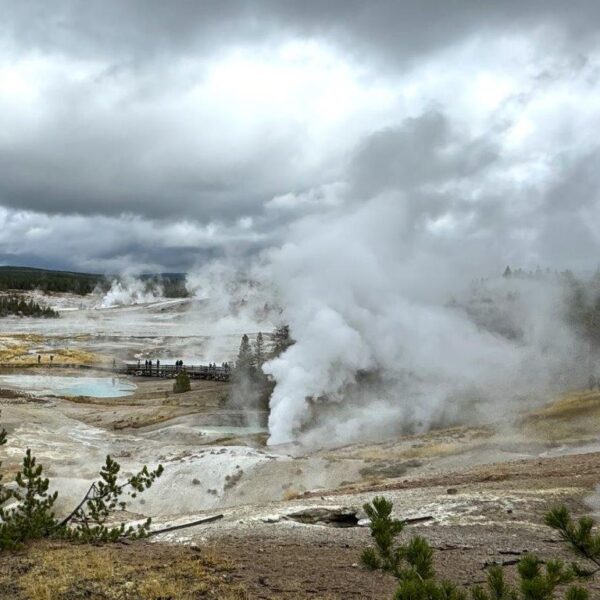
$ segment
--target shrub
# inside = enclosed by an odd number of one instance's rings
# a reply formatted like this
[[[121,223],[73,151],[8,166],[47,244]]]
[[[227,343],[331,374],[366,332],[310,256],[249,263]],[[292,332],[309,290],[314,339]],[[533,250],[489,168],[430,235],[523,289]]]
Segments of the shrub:
[[[568,565],[559,560],[547,560],[545,566],[537,556],[528,554],[518,562],[518,581],[516,586],[511,586],[505,581],[503,569],[497,565],[489,568],[486,587],[476,586],[468,590],[460,587],[449,581],[437,579],[433,566],[433,549],[423,537],[415,536],[405,544],[397,543],[396,538],[404,529],[406,523],[392,517],[393,503],[382,497],[375,497],[371,503],[363,506],[370,520],[370,530],[375,544],[362,552],[361,559],[364,566],[372,570],[376,569],[391,573],[398,579],[399,584],[393,600],[465,600],[469,596],[474,600],[551,600],[556,597],[557,587],[591,576],[595,571],[585,569],[575,563]],[[561,536],[578,555],[587,559],[600,568],[600,536],[593,532],[594,521],[586,516],[575,523],[563,505],[546,514],[545,523],[559,532]],[[565,600],[588,600],[589,592],[581,586],[572,585],[565,592]]]
[[[163,468],[160,464],[156,470],[151,471],[145,466],[137,473],[122,483],[117,482],[121,466],[108,455],[106,461],[100,472],[100,479],[93,483],[85,498],[69,516],[56,526],[64,537],[87,542],[106,541],[114,541],[125,538],[139,538],[147,535],[151,524],[150,518],[134,527],[123,524],[108,526],[108,521],[115,510],[125,510],[127,503],[123,499],[126,495],[133,499],[140,493],[151,487],[156,478],[162,476]],[[70,521],[77,523],[75,527],[64,529]]]
[[[0,550],[13,549],[30,540],[45,538],[62,538],[86,542],[113,541],[126,538],[136,538],[148,535],[151,519],[134,527],[123,524],[107,524],[116,510],[126,508],[126,497],[133,498],[150,487],[163,471],[161,464],[151,472],[145,465],[138,473],[119,483],[120,465],[109,456],[101,470],[99,480],[94,482],[82,500],[70,514],[59,522],[52,511],[60,492],[49,493],[49,479],[43,477],[43,466],[38,464],[30,449],[26,449],[21,469],[15,476],[15,489],[8,489],[2,482],[0,473]],[[3,429],[0,433],[0,445],[6,444],[6,433]]]
[[[182,371],[177,374],[173,387],[173,393],[181,393],[186,392],[191,390],[190,380],[188,375],[186,371]]]
[[[0,509],[0,517],[2,521],[0,528],[0,547],[12,548],[19,545],[26,540],[45,537],[52,531],[56,524],[52,508],[58,496],[57,491],[52,494],[48,494],[49,480],[43,477],[43,466],[36,464],[36,459],[31,455],[31,450],[27,449],[23,462],[22,469],[16,474],[15,481],[18,489],[10,492],[10,497],[17,501],[7,509]]]

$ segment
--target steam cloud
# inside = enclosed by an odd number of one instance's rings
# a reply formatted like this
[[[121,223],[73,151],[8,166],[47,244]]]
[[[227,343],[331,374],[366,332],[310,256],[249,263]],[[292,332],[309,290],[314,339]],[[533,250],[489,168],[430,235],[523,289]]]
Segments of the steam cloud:
[[[407,431],[424,430],[434,424],[474,421],[484,412],[488,418],[508,414],[523,403],[532,404],[550,389],[566,386],[581,374],[576,368],[578,353],[576,338],[563,320],[563,293],[558,279],[533,281],[496,279],[479,286],[468,286],[470,275],[456,255],[441,253],[428,244],[426,235],[414,236],[406,199],[387,195],[327,215],[302,219],[292,227],[288,241],[279,249],[270,251],[270,273],[282,296],[283,316],[297,343],[264,368],[278,381],[272,399],[269,425],[271,445],[299,439],[308,444],[338,443]]]
[[[126,306],[153,302],[159,299],[163,296],[163,292],[162,288],[159,284],[155,284],[151,287],[139,279],[127,275],[123,275],[118,279],[113,280],[110,288],[103,296],[98,305],[98,308],[110,308],[118,306]]]
[[[272,223],[284,218],[289,222],[280,240],[263,252],[247,279],[264,283],[251,294],[254,304],[263,294],[274,294],[282,312],[278,320],[288,324],[296,344],[263,367],[277,382],[271,401],[269,428],[271,445],[297,440],[310,446],[370,439],[405,431],[421,431],[437,424],[462,423],[507,416],[587,379],[586,349],[565,321],[565,283],[554,277],[526,280],[498,278],[473,287],[471,281],[501,272],[508,262],[535,268],[539,256],[552,260],[557,222],[578,224],[572,231],[562,231],[568,239],[586,240],[583,229],[588,209],[586,202],[567,218],[559,198],[561,171],[541,183],[535,179],[526,186],[519,172],[537,160],[540,150],[535,141],[516,151],[508,119],[502,126],[492,117],[485,137],[456,118],[433,110],[365,137],[350,156],[338,179],[299,193],[290,192],[273,198],[265,206]]]
[[[339,180],[318,188],[273,199],[267,207],[274,213],[296,214],[280,246],[264,252],[265,276],[278,291],[285,321],[297,343],[264,367],[277,382],[271,401],[270,444],[298,441],[312,445],[346,442],[426,429],[437,424],[462,423],[513,415],[557,391],[587,380],[586,349],[565,320],[565,285],[558,277],[529,280],[499,278],[472,286],[473,280],[501,273],[508,262],[535,268],[539,256],[554,257],[545,250],[558,215],[562,215],[556,180],[525,185],[515,170],[534,162],[541,150],[534,142],[516,151],[509,134],[511,118],[501,127],[491,118],[485,136],[450,115],[432,111],[369,135],[358,144]],[[583,208],[575,218],[583,223]]]

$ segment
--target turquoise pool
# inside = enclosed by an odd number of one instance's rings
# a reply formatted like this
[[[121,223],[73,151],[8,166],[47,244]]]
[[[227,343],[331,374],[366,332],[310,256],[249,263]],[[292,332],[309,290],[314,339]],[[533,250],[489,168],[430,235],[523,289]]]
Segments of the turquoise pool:
[[[119,378],[105,377],[71,376],[37,375],[6,375],[0,377],[0,382],[37,395],[42,394],[49,394],[63,396],[86,396],[100,398],[112,398],[130,396],[136,389],[135,385]]]

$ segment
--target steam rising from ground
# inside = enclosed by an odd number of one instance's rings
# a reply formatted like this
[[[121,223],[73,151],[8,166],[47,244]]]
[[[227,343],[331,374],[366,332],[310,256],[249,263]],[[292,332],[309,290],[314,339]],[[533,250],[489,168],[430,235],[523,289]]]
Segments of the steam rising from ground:
[[[112,281],[110,289],[104,294],[97,308],[110,308],[118,306],[125,306],[153,302],[159,299],[163,296],[163,290],[159,283],[149,287],[143,280],[125,275]]]
[[[258,265],[236,264],[232,262],[217,261],[209,264],[187,276],[186,287],[193,299],[198,303],[197,312],[202,314],[203,318],[212,321],[215,331],[222,334],[237,333],[250,333],[262,330],[268,331],[279,318],[280,311],[275,291]]]
[[[218,330],[255,333],[279,322],[289,324],[295,344],[263,367],[277,381],[270,403],[269,444],[297,441],[311,447],[374,439],[401,433],[424,431],[433,426],[505,419],[548,398],[548,394],[588,381],[588,350],[565,320],[565,281],[554,275],[526,279],[500,277],[500,263],[484,253],[485,242],[472,255],[473,247],[459,238],[440,246],[438,233],[416,225],[407,197],[383,193],[365,202],[354,202],[342,192],[340,199],[321,214],[299,218],[290,228],[284,244],[266,251],[249,270],[216,261],[188,279],[188,288],[203,305],[202,315],[211,314]],[[474,276],[498,273],[496,278],[479,281]]]
[[[468,286],[470,275],[455,254],[445,254],[428,242],[427,235],[415,236],[405,200],[384,196],[325,216],[303,218],[292,227],[288,240],[280,249],[269,251],[270,273],[281,295],[284,321],[288,322],[296,344],[264,367],[278,382],[271,400],[270,444],[299,440],[318,445],[373,438],[403,431],[420,431],[439,423],[473,422],[485,412],[488,419],[509,414],[526,403],[532,403],[548,390],[566,386],[582,373],[575,368],[579,356],[575,337],[563,320],[562,290],[558,279],[531,281],[499,279],[480,286]]]
[[[256,225],[270,232],[261,239],[270,245],[251,268],[217,261],[187,281],[198,307],[195,319],[210,323],[215,334],[256,333],[279,321],[288,324],[296,344],[264,367],[277,383],[271,400],[269,428],[271,444],[299,440],[308,444],[340,443],[423,429],[436,425],[512,416],[520,407],[532,405],[547,394],[585,381],[589,374],[588,351],[564,320],[564,285],[559,278],[492,280],[473,288],[472,280],[500,272],[508,262],[535,267],[538,260],[562,267],[587,262],[560,262],[571,251],[558,240],[582,242],[577,256],[590,256],[595,247],[587,224],[593,222],[598,208],[587,204],[588,193],[583,189],[575,211],[560,201],[564,195],[560,177],[577,177],[577,152],[562,172],[549,160],[540,171],[539,157],[547,142],[533,137],[521,147],[510,129],[520,111],[510,101],[475,122],[465,113],[460,119],[431,110],[365,137],[323,185],[283,194],[267,201]],[[540,175],[524,183],[523,171]],[[564,141],[556,140],[557,148],[565,148]]]

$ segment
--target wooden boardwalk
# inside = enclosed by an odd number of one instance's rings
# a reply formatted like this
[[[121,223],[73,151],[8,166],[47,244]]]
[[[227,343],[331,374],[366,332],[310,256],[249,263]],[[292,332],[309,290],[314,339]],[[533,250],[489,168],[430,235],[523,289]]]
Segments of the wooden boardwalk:
[[[203,365],[188,365],[178,366],[170,364],[163,364],[157,365],[154,360],[151,367],[146,367],[144,363],[139,364],[135,362],[117,363],[113,366],[75,363],[29,363],[25,364],[11,363],[0,363],[0,370],[14,371],[16,369],[47,369],[51,371],[77,369],[95,371],[101,371],[135,377],[175,378],[179,372],[185,371],[191,379],[222,381],[230,381],[232,371],[231,367]]]
[[[114,371],[124,375],[139,377],[175,378],[179,372],[185,371],[190,379],[197,379],[221,381],[228,381],[231,376],[231,367],[200,365],[188,365],[178,366],[170,364],[162,364],[157,365],[155,361],[148,367],[143,363],[138,364],[139,363],[126,363],[115,367]]]

